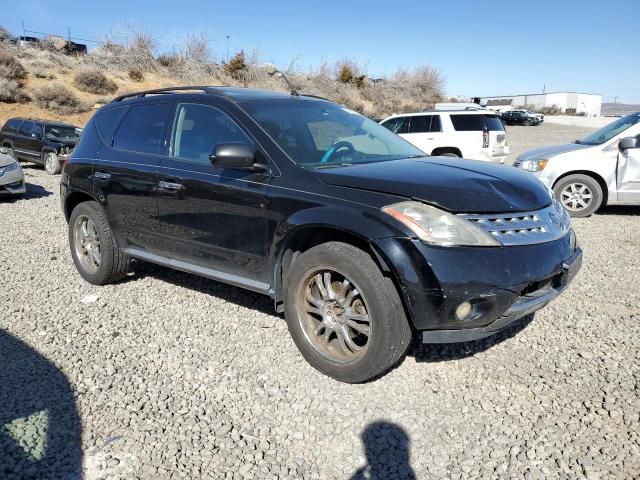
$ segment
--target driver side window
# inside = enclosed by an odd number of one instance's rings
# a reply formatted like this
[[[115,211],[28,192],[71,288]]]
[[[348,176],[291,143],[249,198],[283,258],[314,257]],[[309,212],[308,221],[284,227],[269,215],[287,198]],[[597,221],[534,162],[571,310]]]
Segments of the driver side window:
[[[231,143],[252,143],[248,136],[241,129],[227,114],[212,106],[199,104],[179,104],[176,111],[171,143],[170,156],[201,163],[209,163],[209,158],[218,144]]]

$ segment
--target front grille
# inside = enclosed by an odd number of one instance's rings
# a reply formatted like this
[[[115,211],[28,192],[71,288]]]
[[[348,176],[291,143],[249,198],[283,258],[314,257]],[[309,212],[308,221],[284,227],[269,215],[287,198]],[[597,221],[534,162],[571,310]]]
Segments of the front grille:
[[[460,215],[498,240],[504,245],[521,245],[543,243],[555,240],[564,236],[569,231],[570,223],[568,212],[555,200],[549,207],[534,212],[499,214],[464,214]]]

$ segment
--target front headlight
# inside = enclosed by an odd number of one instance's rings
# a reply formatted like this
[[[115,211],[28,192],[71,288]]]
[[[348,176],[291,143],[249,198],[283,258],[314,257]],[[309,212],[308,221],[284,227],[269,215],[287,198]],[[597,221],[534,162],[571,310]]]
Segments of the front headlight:
[[[384,207],[382,210],[401,222],[406,226],[422,240],[428,243],[445,246],[498,246],[502,244],[491,236],[473,225],[469,221],[434,207],[415,201],[406,201]]]
[[[4,167],[0,167],[0,176],[2,176],[6,173],[8,173],[14,171],[19,170],[20,166],[18,162],[14,163]]]
[[[542,159],[538,160],[525,160],[520,163],[520,168],[524,169],[531,172],[535,172],[544,170],[548,162],[548,159]]]

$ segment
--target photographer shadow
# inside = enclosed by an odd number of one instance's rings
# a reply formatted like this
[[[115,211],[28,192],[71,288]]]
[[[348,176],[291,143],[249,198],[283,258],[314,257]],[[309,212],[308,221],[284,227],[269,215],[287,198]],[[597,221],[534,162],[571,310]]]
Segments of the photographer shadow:
[[[58,368],[28,345],[0,329],[0,479],[42,479],[46,478],[79,479],[82,475],[81,424],[72,389],[66,377]]]

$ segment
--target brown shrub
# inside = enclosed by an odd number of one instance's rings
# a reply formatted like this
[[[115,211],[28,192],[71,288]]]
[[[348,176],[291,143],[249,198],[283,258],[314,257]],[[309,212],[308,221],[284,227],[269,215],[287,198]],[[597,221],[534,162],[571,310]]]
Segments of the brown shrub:
[[[116,84],[111,80],[107,78],[104,74],[97,70],[88,70],[77,73],[73,82],[76,87],[81,90],[89,93],[98,94],[114,93],[118,88]]]
[[[243,49],[235,55],[234,55],[224,67],[225,73],[231,77],[236,80],[242,79],[247,69],[246,56]]]
[[[15,103],[23,103],[29,101],[30,97],[23,91],[17,81],[8,79],[0,78],[0,102]]]
[[[173,53],[171,54],[162,54],[157,57],[157,62],[162,66],[168,68],[172,68],[180,66],[184,63],[184,58],[177,54]]]
[[[6,42],[10,41],[13,37],[13,35],[5,28],[1,26],[0,27],[0,42]]]
[[[35,100],[38,106],[64,114],[79,113],[90,110],[91,106],[74,95],[71,91],[61,84],[54,83],[42,87],[34,91]]]
[[[0,51],[0,78],[4,78],[10,80],[14,80],[20,83],[27,77],[27,72],[19,61],[12,55],[6,52]]]
[[[142,71],[138,69],[130,69],[128,73],[130,79],[137,82],[140,82],[144,80],[144,75]]]

